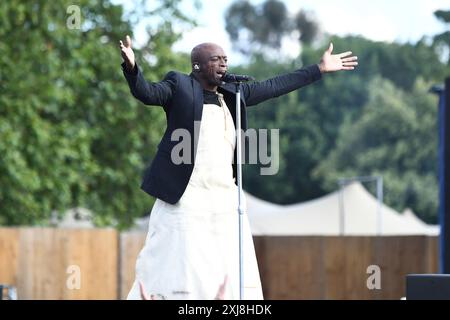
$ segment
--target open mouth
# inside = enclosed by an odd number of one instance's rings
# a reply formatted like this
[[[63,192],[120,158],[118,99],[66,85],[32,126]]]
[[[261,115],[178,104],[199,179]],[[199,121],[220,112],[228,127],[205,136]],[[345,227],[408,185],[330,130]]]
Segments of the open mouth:
[[[225,75],[226,71],[220,71],[216,72],[216,75],[219,77],[217,78],[221,78]]]

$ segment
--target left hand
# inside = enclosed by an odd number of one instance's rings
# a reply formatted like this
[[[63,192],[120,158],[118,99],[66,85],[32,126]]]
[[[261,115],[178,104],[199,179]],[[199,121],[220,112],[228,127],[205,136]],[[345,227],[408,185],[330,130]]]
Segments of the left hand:
[[[338,54],[332,54],[333,49],[333,45],[334,44],[330,43],[329,47],[324,53],[319,64],[319,68],[322,73],[331,72],[342,70],[353,70],[358,64],[357,60],[357,56],[351,56],[353,52],[349,51]]]
[[[149,297],[145,290],[143,283],[140,280],[139,283],[141,298],[143,300],[156,300],[154,296],[155,295],[150,295]]]

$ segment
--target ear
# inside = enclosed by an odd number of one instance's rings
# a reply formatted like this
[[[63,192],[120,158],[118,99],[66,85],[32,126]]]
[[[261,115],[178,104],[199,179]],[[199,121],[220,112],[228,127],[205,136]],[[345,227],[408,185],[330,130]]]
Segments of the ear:
[[[200,64],[198,62],[194,62],[192,65],[193,70],[198,72],[200,69]]]

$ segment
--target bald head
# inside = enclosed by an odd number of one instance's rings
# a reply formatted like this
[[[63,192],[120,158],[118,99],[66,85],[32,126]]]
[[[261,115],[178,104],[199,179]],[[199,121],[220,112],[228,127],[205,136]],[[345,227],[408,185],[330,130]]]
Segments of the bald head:
[[[212,43],[201,43],[193,48],[191,52],[191,63],[199,63],[203,64],[207,62],[208,61],[210,57],[214,55],[214,53],[220,53],[221,56],[225,56],[224,51],[219,45]]]

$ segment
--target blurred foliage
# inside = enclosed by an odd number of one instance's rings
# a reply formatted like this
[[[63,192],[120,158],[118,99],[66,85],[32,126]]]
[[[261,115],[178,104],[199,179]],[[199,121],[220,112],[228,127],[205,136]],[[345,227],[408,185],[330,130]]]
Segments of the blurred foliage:
[[[278,174],[271,176],[261,176],[259,165],[246,165],[244,172],[244,185],[247,191],[266,200],[284,204],[293,203],[313,199],[337,189],[337,178],[344,177],[383,174],[385,181],[385,202],[399,210],[409,207],[428,222],[437,222],[437,203],[438,199],[437,180],[437,98],[428,92],[431,85],[442,80],[450,74],[450,69],[443,64],[433,46],[422,41],[412,44],[375,42],[361,37],[333,37],[329,38],[334,44],[336,53],[351,50],[358,56],[360,66],[352,72],[342,72],[324,75],[321,81],[288,95],[271,100],[249,110],[249,126],[256,128],[280,128],[280,165]],[[254,75],[259,80],[301,67],[300,60],[306,65],[318,63],[328,43],[319,48],[305,47],[297,60],[282,62],[269,60],[263,55],[255,54],[249,64],[236,68],[237,72]]]
[[[3,1],[0,5],[0,137],[0,225],[47,225],[53,210],[61,217],[65,210],[72,207],[85,207],[94,211],[94,221],[98,226],[113,225],[122,228],[131,224],[133,217],[140,216],[150,209],[154,200],[139,189],[144,168],[150,160],[165,127],[165,115],[159,108],[146,108],[132,98],[120,67],[121,60],[118,42],[128,34],[132,37],[132,25],[124,17],[123,7],[107,1],[82,0],[77,2],[81,15],[81,29],[68,29],[66,22],[72,13],[66,13],[71,1],[37,1]],[[173,53],[170,46],[181,36],[173,30],[172,25],[178,19],[189,24],[190,20],[181,16],[178,10],[179,1],[160,1],[156,10],[139,14],[147,19],[164,14],[171,16],[170,23],[165,20],[149,29],[150,41],[140,50],[136,50],[137,60],[148,78],[154,80],[160,79],[171,67],[186,72],[189,65],[187,56]],[[148,64],[144,56],[158,63]]]
[[[437,109],[435,97],[428,93],[430,85],[418,79],[413,90],[407,93],[398,89],[389,81],[377,76],[369,82],[369,98],[363,108],[365,112],[354,122],[347,120],[340,126],[336,141],[336,146],[318,165],[313,172],[313,176],[317,176],[326,190],[336,190],[336,181],[341,177],[349,177],[365,175],[384,176],[384,200],[400,212],[409,206],[428,222],[435,221],[438,206],[437,155]],[[372,184],[371,189],[375,194],[375,189]]]
[[[85,207],[94,211],[94,222],[100,226],[112,225],[122,229],[130,226],[134,218],[148,213],[154,200],[139,189],[143,171],[152,158],[166,125],[164,113],[160,108],[146,107],[132,98],[120,67],[121,59],[117,42],[128,34],[133,38],[132,30],[139,21],[147,21],[148,42],[134,52],[147,80],[158,81],[170,70],[189,72],[189,55],[172,52],[172,45],[181,38],[179,33],[197,24],[181,10],[182,0],[159,0],[149,9],[143,0],[134,1],[134,10],[125,14],[122,7],[105,0],[78,0],[82,21],[80,30],[67,27],[69,1],[21,1],[0,2],[0,174],[0,225],[47,225],[53,211],[60,216],[71,207]],[[446,32],[429,42],[424,39],[412,44],[375,42],[361,37],[331,37],[336,52],[351,50],[358,55],[360,64],[356,71],[328,74],[315,84],[249,109],[249,123],[252,128],[280,128],[280,167],[277,175],[260,177],[259,165],[245,165],[244,186],[250,192],[269,201],[280,203],[290,203],[313,199],[337,188],[337,177],[382,174],[385,180],[385,201],[400,211],[408,206],[428,222],[436,222],[437,204],[436,156],[437,150],[437,98],[428,93],[429,86],[450,75],[450,64],[442,56],[450,46]],[[251,53],[251,62],[232,70],[253,75],[260,80],[310,64],[318,62],[328,43],[316,44],[319,26],[310,13],[300,12],[290,19],[282,1],[268,0],[259,5],[241,0],[232,5],[227,14],[227,30],[238,48]],[[295,30],[300,30],[301,55],[290,62],[267,58],[266,50],[279,51],[282,38]],[[448,12],[438,11],[436,17],[448,24]]]

